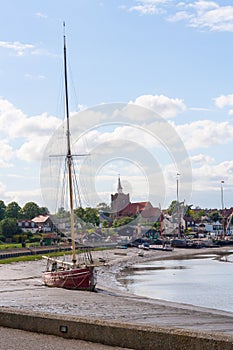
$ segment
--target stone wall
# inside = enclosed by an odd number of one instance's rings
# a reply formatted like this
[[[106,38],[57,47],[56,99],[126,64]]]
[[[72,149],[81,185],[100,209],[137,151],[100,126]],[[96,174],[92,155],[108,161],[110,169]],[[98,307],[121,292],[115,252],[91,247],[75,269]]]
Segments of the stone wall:
[[[233,336],[227,336],[223,334],[217,334],[194,332],[183,330],[152,326],[135,325],[124,323],[71,316],[46,314],[42,313],[35,313],[4,308],[0,308],[0,326],[53,335],[68,338],[79,339],[114,346],[129,348],[137,350],[228,350],[233,349]]]

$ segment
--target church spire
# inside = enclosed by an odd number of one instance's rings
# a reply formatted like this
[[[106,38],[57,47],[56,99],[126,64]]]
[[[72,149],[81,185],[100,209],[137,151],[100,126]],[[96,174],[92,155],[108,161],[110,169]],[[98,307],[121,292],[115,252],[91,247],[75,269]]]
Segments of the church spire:
[[[123,191],[123,189],[121,185],[120,176],[119,174],[118,178],[118,182],[117,193],[123,193],[122,189]]]

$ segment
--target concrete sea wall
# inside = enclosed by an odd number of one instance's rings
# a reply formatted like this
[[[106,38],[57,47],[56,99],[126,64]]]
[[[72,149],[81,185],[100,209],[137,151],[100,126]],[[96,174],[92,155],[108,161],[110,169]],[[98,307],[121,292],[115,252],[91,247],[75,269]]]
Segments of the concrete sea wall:
[[[22,311],[5,308],[0,308],[0,326],[53,335],[68,338],[79,339],[114,346],[129,348],[137,350],[228,350],[233,349],[233,335],[216,334],[189,331],[162,327],[139,325],[135,325],[126,323],[111,321],[106,321],[81,317],[59,315],[29,312],[30,311]]]

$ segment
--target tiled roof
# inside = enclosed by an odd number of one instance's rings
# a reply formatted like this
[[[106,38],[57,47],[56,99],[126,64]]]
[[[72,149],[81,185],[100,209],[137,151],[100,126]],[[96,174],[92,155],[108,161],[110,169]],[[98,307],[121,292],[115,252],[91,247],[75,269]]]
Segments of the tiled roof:
[[[129,203],[125,208],[121,210],[119,214],[122,216],[131,216],[135,215],[140,214],[144,217],[148,217],[147,218],[157,215],[157,211],[159,210],[153,207],[152,206],[150,202],[137,202],[135,203]]]
[[[34,222],[37,223],[45,223],[49,218],[49,216],[48,215],[44,216],[42,215],[38,215],[40,216],[37,216],[31,220]]]

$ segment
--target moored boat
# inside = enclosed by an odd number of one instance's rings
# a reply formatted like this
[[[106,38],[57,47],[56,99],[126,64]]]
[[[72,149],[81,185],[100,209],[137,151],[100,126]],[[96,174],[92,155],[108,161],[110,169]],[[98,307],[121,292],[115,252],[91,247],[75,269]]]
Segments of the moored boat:
[[[96,277],[94,269],[94,266],[79,266],[75,268],[72,263],[64,262],[58,259],[43,257],[48,259],[48,263],[51,263],[51,271],[43,272],[43,280],[45,284],[49,287],[56,287],[69,289],[73,289],[93,291],[95,289],[96,281]]]
[[[75,179],[73,177],[74,172],[72,171],[73,165],[73,157],[71,151],[70,131],[69,122],[69,109],[68,90],[67,75],[66,52],[66,38],[64,34],[64,71],[65,93],[66,119],[66,129],[67,147],[67,151],[65,159],[67,167],[68,178],[69,198],[70,222],[72,250],[72,262],[63,261],[55,258],[50,258],[44,255],[43,258],[47,259],[47,267],[45,272],[43,273],[42,278],[45,285],[49,287],[56,287],[70,289],[94,291],[96,283],[96,271],[90,251],[86,252],[84,258],[86,259],[80,263],[77,262],[76,255],[75,237],[74,230],[74,220],[73,187],[75,183]]]

